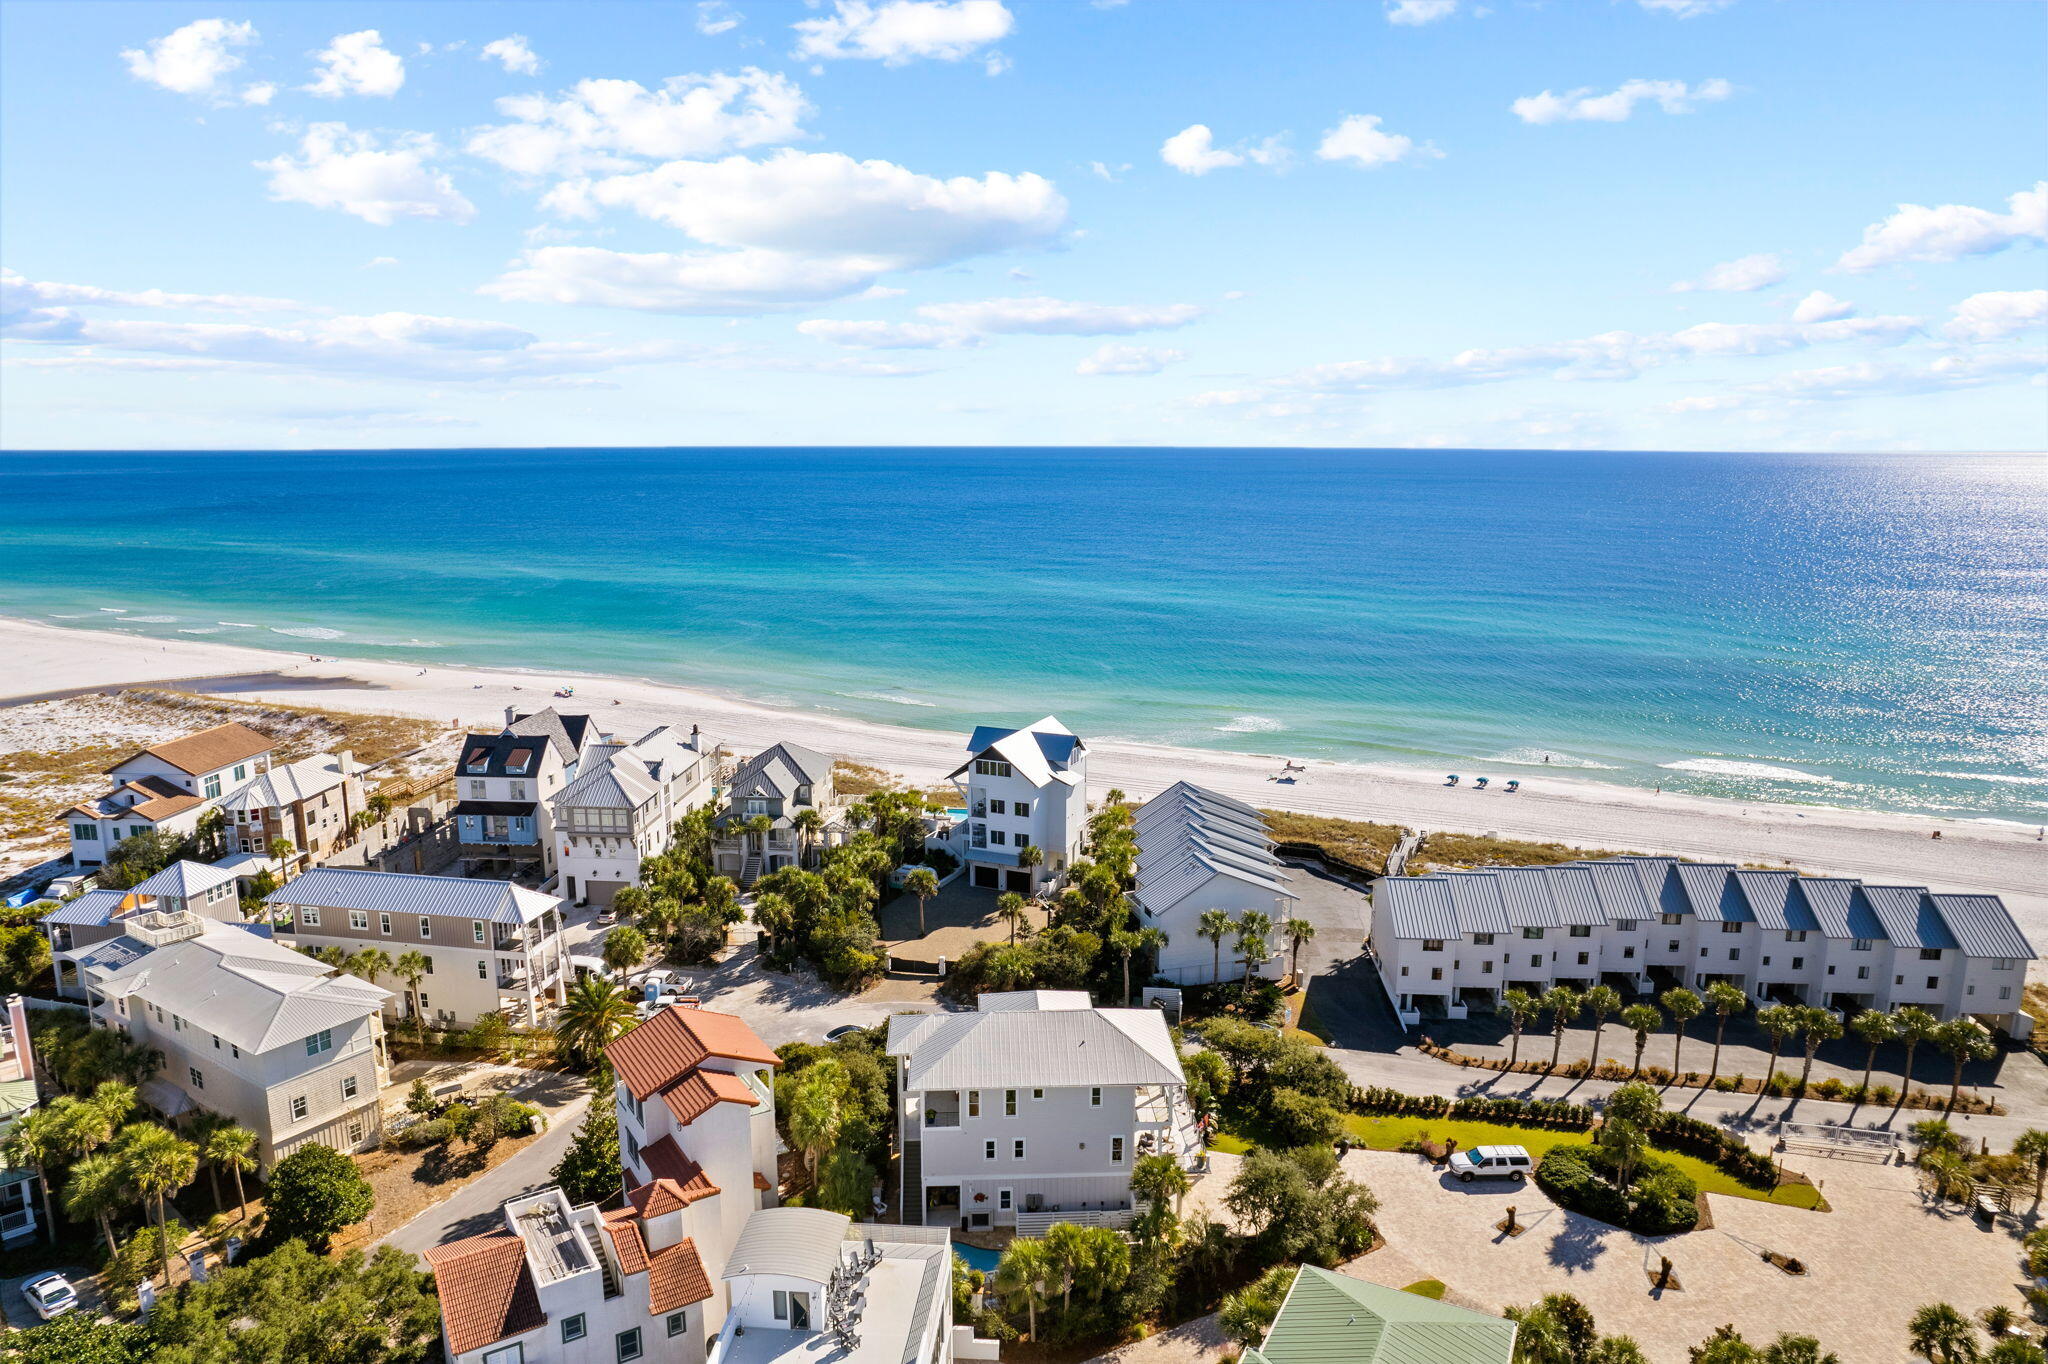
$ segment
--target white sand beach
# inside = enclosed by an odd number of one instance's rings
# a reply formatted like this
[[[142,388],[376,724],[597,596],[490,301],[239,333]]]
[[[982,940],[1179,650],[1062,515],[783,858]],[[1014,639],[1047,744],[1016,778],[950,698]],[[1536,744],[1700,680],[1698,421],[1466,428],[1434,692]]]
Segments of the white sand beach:
[[[1315,760],[1289,784],[1276,781],[1283,758],[1103,740],[1091,745],[1094,796],[1116,786],[1142,799],[1183,777],[1260,805],[1441,830],[1748,863],[1788,863],[1806,871],[2001,895],[2037,944],[2048,944],[2048,846],[2032,828],[1816,807],[1735,802],[1630,789],[1544,774],[1523,777],[1519,793],[1444,786],[1438,774]],[[287,687],[236,692],[263,700],[434,718],[475,727],[501,722],[507,705],[527,710],[550,704],[557,685],[574,685],[576,696],[561,706],[590,712],[606,730],[636,733],[665,720],[696,724],[741,753],[784,738],[929,784],[941,780],[963,758],[964,735],[770,707],[676,686],[570,672],[545,672],[545,642],[536,642],[536,669],[523,672],[358,661],[205,642],[161,641],[0,618],[0,703],[76,688],[274,672],[292,679]],[[1060,709],[1059,696],[1021,697],[1015,714],[989,720],[1023,722]]]

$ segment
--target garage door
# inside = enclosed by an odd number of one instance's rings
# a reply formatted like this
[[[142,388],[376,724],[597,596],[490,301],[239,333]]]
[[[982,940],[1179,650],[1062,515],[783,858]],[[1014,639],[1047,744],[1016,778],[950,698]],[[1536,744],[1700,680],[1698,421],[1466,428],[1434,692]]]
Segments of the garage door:
[[[601,907],[610,907],[616,892],[630,883],[622,881],[592,880],[585,882],[585,896],[591,904]]]
[[[1014,892],[1028,894],[1031,889],[1029,872],[1024,870],[1010,870],[1005,873],[1007,884],[1007,889]]]
[[[973,870],[973,884],[978,887],[989,888],[998,888],[1000,884],[999,877],[999,869],[985,865],[976,865]]]

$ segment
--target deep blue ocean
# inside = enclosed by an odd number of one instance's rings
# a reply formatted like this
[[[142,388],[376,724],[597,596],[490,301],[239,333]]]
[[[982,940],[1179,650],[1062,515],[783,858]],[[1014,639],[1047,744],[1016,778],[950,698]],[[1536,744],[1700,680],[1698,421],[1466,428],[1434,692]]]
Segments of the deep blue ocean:
[[[1512,777],[1540,770],[1665,789],[2039,822],[2048,808],[2048,464],[2032,456],[1858,456],[972,448],[536,450],[0,456],[0,613],[76,626],[377,658],[573,669],[677,681],[768,701],[940,729],[1055,711],[1084,734]]]

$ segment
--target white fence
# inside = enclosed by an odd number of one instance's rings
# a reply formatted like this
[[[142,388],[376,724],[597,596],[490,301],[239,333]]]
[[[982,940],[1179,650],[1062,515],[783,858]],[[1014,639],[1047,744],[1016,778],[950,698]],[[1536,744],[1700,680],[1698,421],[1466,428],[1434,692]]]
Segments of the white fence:
[[[1050,1212],[1018,1212],[1016,1216],[1016,1236],[1026,1238],[1042,1237],[1053,1226],[1060,1223],[1068,1223],[1084,1227],[1105,1227],[1120,1231],[1127,1229],[1137,1215],[1132,1209],[1117,1210]]]
[[[1777,1134],[1788,1152],[1827,1156],[1836,1156],[1880,1163],[1890,1160],[1898,1148],[1898,1135],[1891,1131],[1847,1125],[1782,1121],[1776,1124]]]

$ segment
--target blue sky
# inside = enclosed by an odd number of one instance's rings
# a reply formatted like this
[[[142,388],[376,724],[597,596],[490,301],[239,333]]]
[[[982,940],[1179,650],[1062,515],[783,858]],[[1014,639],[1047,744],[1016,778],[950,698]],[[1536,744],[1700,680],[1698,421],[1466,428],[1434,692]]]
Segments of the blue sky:
[[[681,444],[1143,444],[1883,450],[2048,448],[2048,186],[2038,122],[2048,11],[2038,0],[1807,3],[1802,0],[1259,0],[918,0],[653,4],[10,4],[0,9],[0,235],[5,294],[0,439],[12,449]]]

